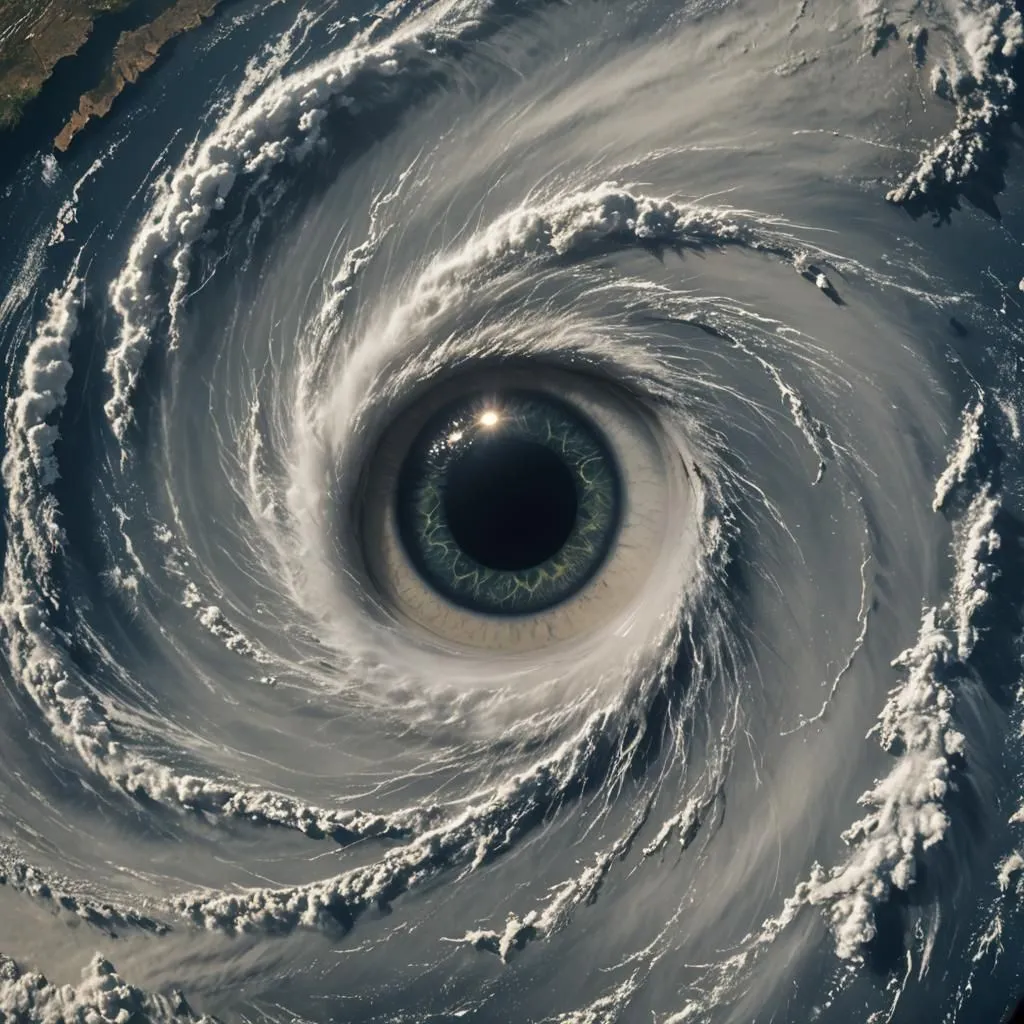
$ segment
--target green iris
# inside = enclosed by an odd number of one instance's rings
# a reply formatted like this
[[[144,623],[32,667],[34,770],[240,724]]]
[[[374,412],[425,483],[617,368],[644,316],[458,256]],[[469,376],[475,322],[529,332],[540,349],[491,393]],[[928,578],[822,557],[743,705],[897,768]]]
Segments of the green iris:
[[[620,481],[614,461],[598,430],[566,403],[540,392],[510,391],[462,399],[432,417],[413,444],[399,474],[396,505],[399,534],[411,562],[429,584],[455,604],[481,613],[521,615],[545,610],[569,598],[587,583],[605,560],[617,531],[620,511]]]

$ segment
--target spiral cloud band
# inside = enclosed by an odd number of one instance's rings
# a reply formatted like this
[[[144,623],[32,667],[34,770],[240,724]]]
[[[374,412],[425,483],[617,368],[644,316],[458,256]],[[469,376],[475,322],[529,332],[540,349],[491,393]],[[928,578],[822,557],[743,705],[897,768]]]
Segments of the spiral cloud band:
[[[587,5],[482,0],[352,5],[235,0],[190,34],[53,166],[31,147],[14,155],[2,181],[4,412],[0,731],[0,1024],[69,1021],[838,1021],[1002,1021],[1024,987],[1024,772],[1021,274],[1014,132],[1024,51],[1021,11],[1003,0],[881,6],[822,2]],[[536,507],[564,515],[568,537],[521,565],[463,551],[444,476],[472,446],[538,483],[522,508],[469,489],[462,506],[527,533]],[[562,481],[565,507],[542,505]]]

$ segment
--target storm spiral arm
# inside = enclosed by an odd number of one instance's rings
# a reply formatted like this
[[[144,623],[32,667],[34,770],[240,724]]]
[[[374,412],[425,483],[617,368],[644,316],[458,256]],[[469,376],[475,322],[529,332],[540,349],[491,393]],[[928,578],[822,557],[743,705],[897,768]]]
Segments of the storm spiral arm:
[[[1013,130],[1024,28],[1014,5],[961,0],[939,5],[573,5],[476,1],[357,8],[238,2],[181,42],[145,89],[78,140],[57,168],[25,153],[3,186],[4,532],[0,635],[0,1020],[489,1021],[1000,1021],[1024,983],[1021,647],[1021,270]]]

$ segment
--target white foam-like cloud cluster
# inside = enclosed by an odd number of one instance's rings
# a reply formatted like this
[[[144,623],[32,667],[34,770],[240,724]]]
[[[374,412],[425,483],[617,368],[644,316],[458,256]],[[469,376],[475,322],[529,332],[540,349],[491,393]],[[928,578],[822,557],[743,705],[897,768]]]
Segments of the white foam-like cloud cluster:
[[[525,203],[497,218],[463,245],[434,259],[408,291],[408,296],[375,326],[375,347],[364,346],[363,358],[377,371],[385,353],[407,344],[411,330],[426,332],[452,309],[459,309],[485,284],[529,261],[584,254],[598,244],[720,247],[733,245],[770,255],[794,266],[813,257],[824,263],[824,253],[807,250],[807,244],[786,233],[784,222],[756,216],[748,211],[679,202],[638,192],[610,180],[589,189]],[[354,360],[346,366],[344,401],[330,400],[343,408],[342,422],[347,428],[355,408],[372,382],[359,374]],[[454,354],[451,344],[438,344],[419,354],[414,368],[418,380],[427,379],[449,363]],[[798,395],[782,392],[817,453],[829,443],[823,427],[807,415]],[[403,374],[390,373],[372,378],[376,401],[386,401],[411,383]],[[619,346],[619,359],[643,353],[623,353]],[[528,351],[507,351],[508,355],[525,355]]]
[[[1018,851],[1014,851],[1000,862],[997,873],[997,879],[1000,889],[1004,893],[1010,891],[1011,887],[1015,887],[1019,895],[1024,895],[1024,856]]]
[[[195,894],[175,898],[170,905],[194,923],[210,930],[287,932],[298,928],[347,930],[368,906],[389,904],[401,894],[454,867],[477,867],[510,848],[518,836],[542,815],[564,801],[584,776],[608,731],[609,717],[603,712],[593,716],[581,734],[566,742],[550,757],[499,784],[451,820],[425,832],[403,846],[387,851],[374,863],[351,870],[333,878],[310,884],[279,889],[263,888],[228,894]]]
[[[957,0],[954,9],[955,23],[969,74],[933,71],[932,84],[936,91],[949,91],[956,106],[955,126],[920,157],[917,166],[886,194],[892,203],[907,203],[927,197],[929,193],[942,186],[962,187],[979,169],[981,161],[993,143],[996,132],[1004,126],[1011,115],[1016,83],[1010,69],[1024,44],[1024,22],[1014,4],[1002,2],[989,3]]]
[[[994,525],[1001,506],[999,499],[985,490],[975,496],[958,526],[955,542],[960,551],[956,560],[957,570],[954,578],[951,607],[957,638],[957,655],[963,662],[970,656],[979,638],[975,615],[989,599],[991,586],[998,574],[992,560],[1002,541]]]
[[[997,572],[992,559],[1000,544],[994,523],[1001,505],[985,481],[956,525],[953,549],[954,569],[950,600],[941,607],[925,610],[917,641],[892,662],[905,673],[905,680],[891,691],[874,730],[883,748],[896,756],[892,769],[858,800],[871,811],[842,835],[851,850],[844,862],[828,871],[816,863],[809,879],[797,888],[797,901],[824,908],[835,938],[837,954],[844,959],[861,959],[863,947],[876,936],[875,909],[894,889],[905,890],[913,884],[920,856],[943,839],[951,823],[943,803],[951,787],[955,761],[964,754],[964,736],[956,727],[953,716],[954,694],[950,681],[954,673],[971,654],[978,639],[976,617],[991,595],[989,588]],[[972,425],[981,420],[977,408],[964,412],[965,438],[952,452],[935,499],[937,509],[967,477],[966,469],[979,442]]]
[[[68,879],[50,874],[26,862],[4,843],[0,843],[0,885],[25,894],[59,912],[69,913],[94,926],[106,931],[129,927],[160,934],[168,930],[167,926],[151,917],[142,910],[120,907],[104,900],[94,899],[82,893],[80,886],[73,885]]]
[[[124,981],[109,961],[97,952],[83,971],[79,985],[56,985],[38,972],[24,971],[10,958],[0,954],[0,1024],[161,1024],[215,1024],[214,1017],[195,1015],[182,994],[175,992],[168,997],[149,995]]]
[[[941,680],[955,655],[953,645],[939,624],[936,610],[926,611],[917,643],[893,662],[908,672],[906,681],[892,691],[876,727],[882,746],[898,755],[893,768],[858,800],[872,810],[842,835],[852,851],[841,865],[828,871],[816,864],[809,880],[798,887],[796,898],[811,905],[824,907],[835,937],[838,956],[856,960],[861,954],[861,947],[875,938],[874,907],[888,896],[891,888],[907,889],[914,881],[918,855],[943,839],[950,822],[942,804],[950,784],[952,757],[963,752],[963,736],[952,726],[952,693]]]
[[[937,512],[944,508],[955,489],[966,482],[973,471],[981,447],[985,411],[983,402],[979,401],[964,410],[961,420],[961,431],[955,445],[948,456],[946,466],[936,482],[932,510]]]
[[[494,953],[507,963],[515,951],[533,939],[547,937],[562,927],[576,907],[594,900],[615,857],[612,852],[604,852],[597,857],[594,864],[587,867],[580,874],[557,887],[553,896],[541,909],[532,910],[521,916],[511,912],[502,931],[482,929],[468,931],[460,941],[477,949]]]
[[[642,972],[638,969],[611,990],[584,1007],[544,1018],[539,1024],[616,1024],[624,1019],[623,1014],[630,1001],[640,986],[640,976]]]
[[[123,746],[104,708],[71,673],[47,617],[47,604],[57,607],[61,595],[52,591],[53,563],[63,544],[57,505],[50,487],[59,475],[53,448],[59,436],[59,419],[71,375],[70,344],[76,330],[81,301],[81,282],[74,274],[48,300],[46,314],[27,347],[20,391],[9,403],[5,429],[7,448],[1,468],[7,495],[8,536],[0,610],[9,664],[23,687],[45,715],[55,736],[76,752],[85,766],[128,794],[144,796],[165,805],[294,829],[315,837],[332,836],[342,841],[374,837],[403,838],[437,821],[442,814],[437,806],[418,807],[383,815],[352,809],[329,809],[312,806],[282,794],[250,788],[228,781],[177,772]]]
[[[107,368],[114,391],[105,408],[116,435],[122,439],[131,419],[131,396],[143,361],[153,340],[154,319],[159,311],[153,273],[160,262],[169,265],[174,281],[167,304],[173,344],[178,314],[187,294],[192,245],[206,229],[211,216],[223,207],[240,178],[255,186],[285,160],[302,161],[314,150],[320,137],[321,124],[331,109],[353,105],[348,93],[358,77],[372,72],[392,79],[417,61],[429,63],[440,42],[456,39],[478,24],[481,11],[477,4],[448,1],[412,19],[381,42],[372,42],[367,31],[333,56],[291,76],[280,78],[248,102],[233,107],[208,138],[189,152],[170,178],[164,181],[131,244],[124,267],[110,286],[111,302],[122,323],[118,341],[108,354]]]
[[[681,848],[686,849],[698,832],[705,818],[714,804],[716,797],[707,798],[703,796],[688,798],[681,810],[667,819],[654,838],[643,849],[644,857],[650,857],[663,851],[674,832],[678,836]]]
[[[77,328],[81,299],[81,280],[73,274],[62,288],[53,292],[47,302],[47,311],[27,352],[21,378],[21,391],[8,406],[6,427],[7,450],[2,463],[2,472],[10,506],[15,507],[33,506],[41,489],[49,488],[59,476],[53,447],[59,435],[57,419],[65,403],[67,385],[71,378],[70,343]],[[55,501],[48,494],[39,504],[32,527],[24,530],[22,538],[27,555],[44,581],[51,554],[62,544]]]
[[[266,652],[232,624],[219,606],[212,604],[204,605],[195,585],[189,582],[183,600],[184,605],[195,610],[197,619],[211,634],[219,639],[227,649],[262,664],[268,664],[273,660]]]

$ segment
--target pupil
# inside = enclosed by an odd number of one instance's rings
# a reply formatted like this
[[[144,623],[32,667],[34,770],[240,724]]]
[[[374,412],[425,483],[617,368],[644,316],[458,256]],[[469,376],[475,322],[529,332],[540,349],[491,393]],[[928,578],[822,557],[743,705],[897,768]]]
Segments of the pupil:
[[[539,565],[557,553],[567,541],[576,522],[577,496],[573,474],[564,461],[546,446],[519,438],[477,439],[469,450],[449,469],[444,490],[444,511],[453,537],[465,553],[484,566],[499,571],[519,571]]]

